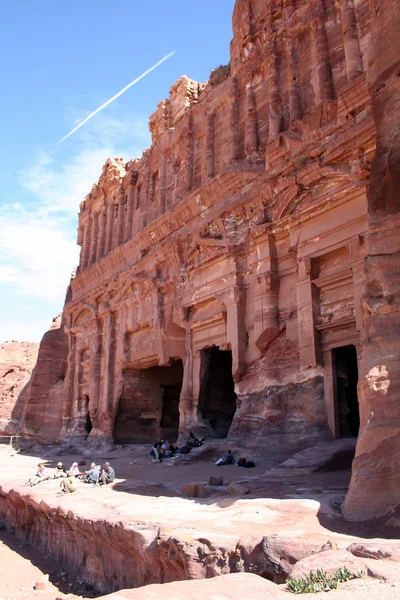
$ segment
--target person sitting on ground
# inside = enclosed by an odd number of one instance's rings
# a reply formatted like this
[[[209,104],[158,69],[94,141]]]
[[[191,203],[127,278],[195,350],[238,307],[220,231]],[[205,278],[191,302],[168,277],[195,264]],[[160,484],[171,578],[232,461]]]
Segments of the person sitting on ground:
[[[198,447],[202,445],[205,440],[205,438],[200,439],[195,436],[191,431],[186,441],[186,445],[189,447]]]
[[[154,458],[153,462],[162,462],[162,457],[164,453],[162,449],[162,445],[161,441],[155,443],[150,453]]]
[[[79,467],[77,462],[73,462],[71,467],[70,470],[70,471],[75,477],[79,475],[80,471],[79,472]]]
[[[100,472],[100,468],[93,462],[92,461],[90,470],[86,471],[85,473],[85,477],[84,482],[89,483],[95,484],[99,483]]]
[[[77,487],[76,480],[75,476],[72,471],[68,471],[65,479],[64,477],[60,484],[62,494],[63,493],[72,493],[76,491]]]
[[[109,462],[105,462],[101,475],[100,480],[100,484],[103,485],[109,484],[114,482],[115,478],[115,472],[113,468],[111,467]]]
[[[53,478],[55,479],[63,477],[67,477],[67,474],[64,469],[63,466],[62,462],[58,462],[56,468],[54,469]]]
[[[228,453],[225,458],[221,458],[217,460],[215,464],[218,466],[223,465],[232,465],[234,461],[234,460],[231,449],[230,451],[229,449]]]
[[[237,461],[237,466],[247,468],[253,468],[255,467],[255,463],[252,461],[245,458],[239,458],[238,463]]]
[[[29,484],[31,487],[43,481],[51,479],[50,478],[50,476],[43,462],[39,462],[37,470],[36,475],[29,480]]]

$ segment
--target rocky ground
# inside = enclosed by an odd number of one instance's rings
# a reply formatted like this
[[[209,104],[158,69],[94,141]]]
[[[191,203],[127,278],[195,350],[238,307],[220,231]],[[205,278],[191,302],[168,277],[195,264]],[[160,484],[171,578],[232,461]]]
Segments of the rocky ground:
[[[210,443],[175,461],[152,463],[147,447],[135,446],[97,454],[84,450],[74,454],[60,454],[60,449],[31,449],[29,454],[10,454],[9,449],[2,449],[0,467],[0,515],[18,538],[39,550],[40,561],[45,556],[56,558],[57,566],[54,574],[46,563],[42,569],[62,591],[87,596],[94,585],[98,594],[136,585],[157,584],[177,580],[204,578],[247,571],[275,581],[271,598],[289,597],[283,583],[295,565],[298,569],[309,554],[321,560],[323,568],[335,563],[330,553],[341,563],[362,569],[374,577],[343,583],[338,592],[330,592],[330,598],[400,598],[398,567],[400,546],[392,541],[400,536],[388,518],[380,523],[348,524],[342,520],[339,509],[348,485],[350,465],[354,442],[343,440],[335,444],[322,444],[319,448],[306,450],[264,473],[269,454],[258,455],[256,469],[248,471],[233,467],[215,467],[214,460],[223,450],[217,443]],[[87,461],[81,468],[87,468],[92,458],[97,462],[111,461],[116,470],[118,479],[112,487],[101,488],[80,484],[76,493],[67,497],[57,497],[58,481],[49,481],[32,488],[26,486],[27,478],[33,474],[39,458],[44,458],[52,467],[60,458],[68,467],[74,459]],[[204,498],[186,498],[181,496],[181,485],[187,483],[206,484],[210,476],[223,475],[224,486],[205,486]],[[369,553],[361,548],[361,557],[349,552],[340,555],[355,542],[368,545]],[[228,483],[240,483],[244,489],[232,496],[228,490]],[[226,598],[236,598],[237,584],[227,584]],[[372,541],[385,550],[384,555],[371,548]],[[172,597],[188,598],[184,587]],[[127,592],[127,598],[142,598],[138,591]],[[5,598],[21,597],[15,587]],[[77,576],[89,585],[75,588]],[[14,549],[19,553],[28,551],[24,545]],[[165,591],[145,598],[165,597]],[[55,597],[56,589],[51,588],[48,597]],[[66,573],[60,582],[61,569]]]

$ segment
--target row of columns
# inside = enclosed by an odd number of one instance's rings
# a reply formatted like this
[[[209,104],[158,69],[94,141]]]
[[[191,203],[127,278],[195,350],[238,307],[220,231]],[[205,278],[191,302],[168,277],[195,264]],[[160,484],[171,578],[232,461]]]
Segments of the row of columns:
[[[90,347],[82,349],[88,338],[78,330],[70,329],[68,333],[68,342],[69,346],[67,370],[65,379],[63,405],[63,423],[60,437],[86,438],[87,434],[84,428],[84,423],[87,417],[82,411],[88,411],[93,427],[92,435],[111,438],[114,419],[117,406],[116,388],[117,346],[116,340],[117,324],[117,315],[110,310],[102,317],[95,316],[89,327],[93,327]],[[83,382],[80,377],[82,366],[83,349],[88,356],[89,364],[89,373],[88,382]],[[88,406],[83,401],[83,395],[88,396],[89,400]]]

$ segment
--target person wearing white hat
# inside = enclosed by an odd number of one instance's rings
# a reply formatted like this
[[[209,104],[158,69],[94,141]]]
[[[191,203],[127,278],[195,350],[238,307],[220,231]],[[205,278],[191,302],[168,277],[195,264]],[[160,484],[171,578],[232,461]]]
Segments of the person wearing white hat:
[[[58,462],[56,467],[54,471],[54,476],[53,474],[54,479],[55,479],[63,477],[67,477],[67,475],[63,467],[63,466],[62,462]]]

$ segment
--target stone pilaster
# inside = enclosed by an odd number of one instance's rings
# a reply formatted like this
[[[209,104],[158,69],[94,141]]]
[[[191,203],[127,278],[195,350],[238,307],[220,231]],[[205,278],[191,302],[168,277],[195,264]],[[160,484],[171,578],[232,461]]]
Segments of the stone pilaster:
[[[265,273],[257,275],[254,290],[254,337],[256,346],[261,352],[265,351],[272,340],[276,338],[279,332],[278,306],[279,288],[279,277],[277,273],[269,271]]]
[[[103,206],[100,211],[98,215],[98,235],[97,242],[96,257],[96,261],[100,260],[104,254],[105,240],[106,220],[106,216],[107,212],[105,206]]]
[[[207,122],[206,145],[206,156],[207,176],[211,179],[214,175],[215,171],[215,157],[214,153],[215,137],[215,113],[211,112],[207,117]]]
[[[90,245],[89,264],[90,265],[96,262],[97,238],[98,240],[98,221],[99,217],[98,213],[94,213],[92,217],[92,221],[91,230],[92,232]]]
[[[246,112],[245,135],[245,155],[250,156],[255,153],[258,149],[257,122],[257,115],[255,94],[251,83],[248,83],[246,87]]]
[[[117,210],[116,219],[116,226],[117,230],[116,235],[116,241],[115,245],[118,246],[124,242],[124,234],[126,215],[126,200],[124,194],[119,197],[118,205],[116,205],[116,212]]]
[[[287,36],[286,43],[289,85],[289,101],[290,121],[291,125],[295,121],[301,119],[303,115],[302,113],[301,106],[300,90],[297,82],[298,78],[296,56],[293,38]]]
[[[193,126],[192,117],[193,116],[189,115],[188,120],[188,125],[186,137],[186,187],[189,192],[193,188],[194,178],[194,145]]]
[[[312,283],[312,262],[310,258],[306,257],[298,262],[297,300],[298,316],[298,329],[300,353],[300,365],[303,369],[316,366],[319,362],[319,340],[317,336],[319,335],[315,327],[314,316],[314,306],[316,290]]]
[[[354,0],[342,0],[341,13],[343,35],[347,77],[349,83],[361,75],[363,71],[362,57],[357,29],[356,16],[354,4]]]
[[[231,141],[230,145],[231,151],[231,160],[234,161],[239,159],[239,124],[240,102],[240,94],[237,80],[235,78],[232,83],[232,88],[230,110],[230,117]]]
[[[267,53],[269,57],[269,62],[267,74],[267,85],[269,96],[269,138],[273,137],[279,134],[282,129],[282,122],[281,103],[279,83],[278,60],[275,41],[273,34],[270,30],[269,39],[267,46]]]
[[[327,34],[325,25],[324,12],[321,4],[321,0],[318,0],[319,4],[317,10],[317,15],[314,22],[314,46],[318,83],[318,92],[320,101],[332,100],[334,97],[333,81],[331,68],[329,51]]]

